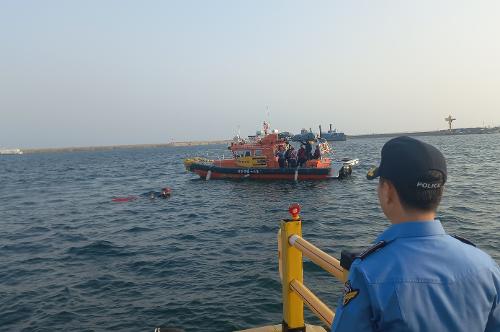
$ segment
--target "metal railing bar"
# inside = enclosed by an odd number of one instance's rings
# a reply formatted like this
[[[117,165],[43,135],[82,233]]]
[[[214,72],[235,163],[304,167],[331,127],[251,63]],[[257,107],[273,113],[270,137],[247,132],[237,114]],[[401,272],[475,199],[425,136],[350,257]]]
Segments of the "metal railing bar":
[[[315,246],[307,241],[301,237],[297,235],[292,235],[289,239],[289,243],[293,246],[299,250],[307,257],[341,281],[345,281],[344,278],[344,269],[340,266],[340,262],[336,259]]]
[[[294,279],[290,283],[290,288],[297,293],[304,302],[316,315],[320,319],[329,326],[333,324],[334,312],[327,306],[311,291],[304,285],[300,282]]]

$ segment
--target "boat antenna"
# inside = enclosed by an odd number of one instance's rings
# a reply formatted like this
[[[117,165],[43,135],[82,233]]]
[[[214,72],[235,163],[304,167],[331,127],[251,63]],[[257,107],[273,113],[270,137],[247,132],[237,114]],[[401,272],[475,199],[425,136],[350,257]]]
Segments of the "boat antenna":
[[[270,121],[270,114],[269,107],[270,106],[266,105],[267,120],[268,124],[272,123]]]

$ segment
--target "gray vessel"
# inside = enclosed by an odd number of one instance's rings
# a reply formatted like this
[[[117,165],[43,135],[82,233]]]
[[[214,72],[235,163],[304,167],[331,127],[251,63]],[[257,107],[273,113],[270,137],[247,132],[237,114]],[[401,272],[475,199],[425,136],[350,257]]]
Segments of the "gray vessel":
[[[299,142],[315,141],[317,137],[318,136],[314,133],[313,133],[311,129],[309,131],[304,128],[303,127],[300,134],[294,135],[292,137],[292,141]]]
[[[319,126],[320,136],[320,137],[325,139],[328,141],[346,141],[346,136],[345,134],[341,132],[337,132],[336,129],[333,129],[332,131],[332,124],[330,124],[330,128],[328,132],[324,133],[322,132],[321,125]]]

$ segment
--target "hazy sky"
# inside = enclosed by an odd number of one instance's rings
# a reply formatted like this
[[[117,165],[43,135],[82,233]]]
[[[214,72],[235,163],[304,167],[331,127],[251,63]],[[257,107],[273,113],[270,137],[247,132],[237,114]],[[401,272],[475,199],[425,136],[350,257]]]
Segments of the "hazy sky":
[[[444,117],[450,113],[457,118],[456,127],[500,125],[500,0],[361,1],[237,1],[133,1],[117,0],[45,1],[0,0],[0,147],[49,147],[149,143],[161,143],[170,141],[232,138],[240,125],[242,135],[253,134],[267,117],[268,106],[272,128],[297,132],[303,127],[327,127],[329,123],[349,134],[430,130],[446,128]]]

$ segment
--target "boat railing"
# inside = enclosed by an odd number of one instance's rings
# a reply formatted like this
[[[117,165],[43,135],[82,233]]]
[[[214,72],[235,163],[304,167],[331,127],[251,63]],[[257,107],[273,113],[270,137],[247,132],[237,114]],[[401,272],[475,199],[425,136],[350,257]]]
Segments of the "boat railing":
[[[292,204],[289,209],[292,218],[282,220],[278,234],[279,265],[280,275],[282,281],[283,315],[282,331],[305,331],[304,312],[304,304],[306,304],[317,317],[325,324],[329,327],[331,326],[335,315],[334,311],[324,303],[310,290],[303,284],[303,256],[305,256],[313,262],[328,272],[340,281],[345,282],[349,271],[341,266],[340,261],[329,255],[306,240],[302,238],[302,222],[299,215],[300,207],[298,204]]]

